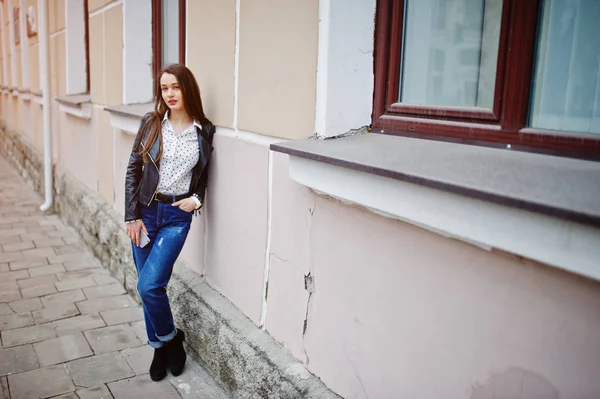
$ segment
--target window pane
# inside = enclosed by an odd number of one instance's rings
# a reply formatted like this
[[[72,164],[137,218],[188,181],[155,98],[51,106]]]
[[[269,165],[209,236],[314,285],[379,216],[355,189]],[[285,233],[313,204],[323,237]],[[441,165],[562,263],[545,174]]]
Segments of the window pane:
[[[502,11],[502,0],[405,0],[404,38],[399,102],[421,105],[429,105],[492,108],[493,104]]]
[[[530,126],[538,128],[600,134],[600,0],[544,0],[542,4],[530,113]]]
[[[179,0],[162,0],[162,61],[163,67],[170,64],[179,63]]]

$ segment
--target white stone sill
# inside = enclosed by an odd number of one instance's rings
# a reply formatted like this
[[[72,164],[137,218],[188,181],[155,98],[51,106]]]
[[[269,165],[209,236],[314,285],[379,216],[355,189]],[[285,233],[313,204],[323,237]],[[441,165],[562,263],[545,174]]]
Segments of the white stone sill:
[[[86,120],[90,120],[92,115],[92,108],[91,98],[90,94],[86,93],[86,94],[71,95],[62,97],[56,97],[55,99],[59,104],[59,110],[66,113],[79,118]]]
[[[109,112],[113,128],[118,129],[125,134],[136,135],[140,126],[141,120],[146,113],[153,110],[153,103],[147,103],[143,104],[124,105],[104,108],[105,111]]]
[[[382,175],[363,163],[359,169],[335,161],[341,159],[340,153],[332,160],[333,147],[344,147],[348,160],[353,157],[351,146],[355,144],[365,153],[373,152],[378,157],[380,166],[386,162],[385,158],[393,156],[395,150],[390,148],[389,137],[383,140],[388,147],[384,152],[368,147],[378,145],[373,138],[355,138],[320,141],[310,140],[272,145],[272,150],[290,154],[290,177],[297,182],[311,188],[321,194],[329,195],[342,201],[359,205],[384,216],[401,220],[445,236],[461,240],[488,250],[495,248],[591,278],[600,280],[600,227],[594,222],[596,209],[590,210],[591,220],[571,220],[551,214],[480,198],[422,184],[416,175],[418,170],[427,170],[428,178],[435,178],[435,167],[449,167],[442,162],[437,166],[423,158],[424,167],[406,164],[404,169],[411,172],[412,180]],[[431,150],[433,158],[443,158],[459,145],[422,140],[395,137],[402,149],[397,153],[398,157],[410,158],[409,153]],[[545,161],[551,160],[556,169],[563,165],[577,165],[582,162],[584,172],[592,172],[600,167],[598,163],[521,153],[514,156],[510,154],[513,160],[521,158]],[[539,194],[542,190],[538,188],[516,187],[520,176],[513,176],[513,181],[496,168],[490,168],[489,179],[502,179],[507,186],[507,195],[514,196],[523,189]],[[479,155],[477,162],[484,162],[486,156],[497,157],[492,151],[502,151],[469,146],[466,150]],[[439,170],[439,175],[444,177],[446,184],[451,174],[446,170]],[[600,188],[600,184],[589,188],[592,198]],[[388,160],[397,168],[402,166],[402,160]],[[548,187],[552,188],[552,177],[546,179]],[[582,173],[582,181],[589,183],[588,176]],[[552,207],[560,207],[561,203],[554,201]],[[569,178],[576,179],[576,173],[570,173]],[[416,144],[419,150],[409,147]],[[306,154],[313,149],[313,154]]]

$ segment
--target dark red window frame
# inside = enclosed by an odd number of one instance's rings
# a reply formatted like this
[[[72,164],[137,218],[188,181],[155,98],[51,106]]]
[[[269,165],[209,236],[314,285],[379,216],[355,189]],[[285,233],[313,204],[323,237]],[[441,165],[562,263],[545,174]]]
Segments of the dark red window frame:
[[[491,110],[482,110],[470,108],[422,106],[398,103],[403,22],[404,0],[378,0],[375,33],[375,83],[372,130],[381,133],[499,147],[509,145],[512,149],[586,158],[600,159],[600,137],[589,134],[536,129],[527,127],[539,11],[541,0],[504,0],[499,45],[494,102]]]
[[[162,68],[162,2],[167,0],[152,0],[153,41],[153,67],[154,75],[158,76]],[[185,64],[185,46],[186,28],[185,24],[186,20],[186,0],[179,0],[179,63]]]

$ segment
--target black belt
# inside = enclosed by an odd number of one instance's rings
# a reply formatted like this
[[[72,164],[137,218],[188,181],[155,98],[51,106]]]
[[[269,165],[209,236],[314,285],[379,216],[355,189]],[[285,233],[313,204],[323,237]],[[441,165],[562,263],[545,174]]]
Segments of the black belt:
[[[178,201],[189,197],[189,194],[173,195],[168,194],[156,193],[154,197],[154,200],[158,202],[171,204]]]

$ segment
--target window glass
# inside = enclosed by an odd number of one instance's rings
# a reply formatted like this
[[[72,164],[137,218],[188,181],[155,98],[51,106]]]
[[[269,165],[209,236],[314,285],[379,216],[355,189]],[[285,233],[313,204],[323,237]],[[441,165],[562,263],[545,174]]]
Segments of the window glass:
[[[531,127],[547,129],[600,134],[600,0],[595,0],[542,0],[534,73],[529,123]]]
[[[163,67],[170,64],[179,63],[180,59],[179,54],[179,33],[180,29],[179,22],[179,1],[167,0],[162,0],[162,65]]]
[[[406,0],[404,14],[404,38],[400,77],[399,102],[419,105],[493,108],[502,10],[502,0]]]

